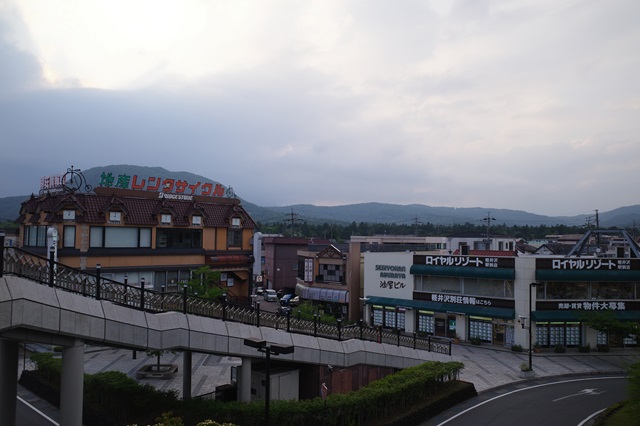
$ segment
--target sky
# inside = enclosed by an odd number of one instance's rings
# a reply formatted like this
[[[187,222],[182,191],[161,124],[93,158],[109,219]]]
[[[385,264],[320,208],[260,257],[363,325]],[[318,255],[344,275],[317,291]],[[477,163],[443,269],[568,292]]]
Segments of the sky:
[[[640,204],[640,2],[636,0],[539,0],[497,1],[474,0],[394,1],[366,0],[209,0],[0,0],[0,197],[37,193],[42,176],[62,174],[71,166],[82,169],[117,164],[133,164],[195,173],[232,187],[239,197],[261,206],[304,204],[331,206],[370,202],[455,207],[505,208],[555,216],[584,214]]]

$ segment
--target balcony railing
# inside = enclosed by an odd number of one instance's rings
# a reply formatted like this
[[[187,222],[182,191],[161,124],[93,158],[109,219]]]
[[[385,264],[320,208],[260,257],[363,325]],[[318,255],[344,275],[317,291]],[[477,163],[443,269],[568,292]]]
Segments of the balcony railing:
[[[339,319],[336,325],[323,323],[315,315],[313,320],[302,319],[291,315],[282,316],[275,313],[261,311],[257,302],[254,306],[237,305],[224,301],[207,299],[188,294],[188,290],[186,285],[179,291],[155,291],[101,277],[100,268],[93,273],[73,268],[55,261],[53,252],[46,258],[16,247],[4,247],[0,245],[1,254],[0,277],[4,274],[19,276],[52,287],[100,300],[105,300],[134,309],[155,313],[173,311],[264,327],[286,330],[287,332],[341,340],[357,339],[389,344],[451,355],[451,339],[437,337],[419,338],[416,333],[408,334],[397,331],[386,331],[381,328],[368,328],[361,323],[344,327]]]

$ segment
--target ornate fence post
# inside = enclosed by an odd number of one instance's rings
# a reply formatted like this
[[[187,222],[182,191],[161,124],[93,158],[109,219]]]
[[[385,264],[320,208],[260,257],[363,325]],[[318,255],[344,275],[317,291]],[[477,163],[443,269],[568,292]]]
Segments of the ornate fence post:
[[[55,263],[55,248],[51,247],[49,251],[49,278],[48,283],[49,281],[49,287],[53,287],[54,285]]]
[[[341,341],[341,329],[342,321],[341,319],[337,319],[337,325],[338,337],[338,341]]]
[[[140,281],[140,310],[144,310],[145,289],[145,278],[141,278]]]
[[[259,327],[260,327],[260,303],[258,300],[256,303],[256,326]]]
[[[290,332],[290,324],[291,310],[289,310],[286,315],[287,315],[287,332]]]
[[[399,348],[400,344],[400,341],[401,333],[399,328],[397,328],[397,345]]]
[[[100,290],[101,284],[101,266],[100,264],[96,264],[96,287],[95,296],[96,300],[100,300],[101,294]]]
[[[187,284],[184,284],[183,287],[183,314],[186,314],[187,312]]]
[[[414,351],[416,348],[417,338],[417,334],[414,330],[413,335],[413,347]]]
[[[360,332],[360,340],[363,340],[363,320],[361,319],[359,320]]]

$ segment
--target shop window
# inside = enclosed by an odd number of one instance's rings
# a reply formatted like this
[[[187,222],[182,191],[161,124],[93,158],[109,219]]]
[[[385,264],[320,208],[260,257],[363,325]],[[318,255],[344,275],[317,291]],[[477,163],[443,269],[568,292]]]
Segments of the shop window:
[[[126,248],[151,247],[151,228],[123,227],[108,227],[94,226],[90,228],[90,248]]]
[[[74,226],[64,226],[63,229],[63,247],[68,248],[74,248],[75,246],[76,227]]]
[[[156,240],[156,248],[202,248],[202,229],[186,229],[164,228],[158,228],[156,231],[157,235]]]
[[[372,306],[373,316],[373,325],[376,326],[382,326],[383,324],[384,310],[382,306]]]
[[[592,299],[635,299],[635,283],[623,282],[591,282],[591,289]]]
[[[418,332],[421,332],[431,334],[435,334],[435,327],[434,316],[433,312],[418,311]]]
[[[24,226],[24,232],[23,245],[33,247],[46,247],[47,227],[45,226]]]

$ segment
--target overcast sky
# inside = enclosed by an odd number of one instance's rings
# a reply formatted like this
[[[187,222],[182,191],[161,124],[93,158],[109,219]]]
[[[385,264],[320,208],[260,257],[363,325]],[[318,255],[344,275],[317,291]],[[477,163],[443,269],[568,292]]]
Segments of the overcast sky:
[[[506,208],[548,215],[588,214],[640,203],[640,0],[417,1],[183,0],[0,0],[0,197],[36,193],[42,176],[64,173],[70,165],[83,169],[114,164],[133,164],[196,173],[233,187],[239,197],[264,207],[304,203],[329,206],[368,202],[456,207]]]

